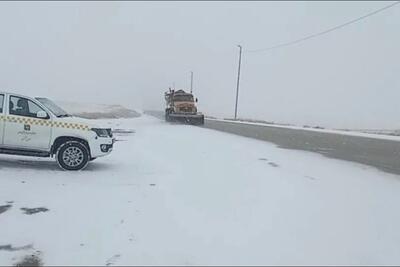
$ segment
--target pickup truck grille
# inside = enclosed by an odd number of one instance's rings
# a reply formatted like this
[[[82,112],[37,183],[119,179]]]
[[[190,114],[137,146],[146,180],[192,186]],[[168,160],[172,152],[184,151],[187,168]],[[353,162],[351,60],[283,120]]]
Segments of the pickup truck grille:
[[[107,131],[109,137],[113,137],[112,129],[110,128],[105,130]]]

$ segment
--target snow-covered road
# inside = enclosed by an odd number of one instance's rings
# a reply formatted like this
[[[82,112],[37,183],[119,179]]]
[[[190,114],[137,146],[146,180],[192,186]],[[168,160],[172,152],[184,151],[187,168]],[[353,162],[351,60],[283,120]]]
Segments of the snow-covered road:
[[[148,115],[141,118],[109,121],[116,128],[135,129],[134,135],[119,136],[113,153],[90,164],[86,170],[72,173],[60,171],[55,163],[46,159],[40,159],[0,156],[0,265],[14,264],[27,255],[37,255],[45,265],[212,265],[329,264],[400,264],[400,216],[398,212],[400,201],[400,178],[363,165],[326,158],[314,153],[281,149],[269,143],[202,128],[183,125],[170,125]],[[28,215],[23,208],[45,208],[49,210]]]

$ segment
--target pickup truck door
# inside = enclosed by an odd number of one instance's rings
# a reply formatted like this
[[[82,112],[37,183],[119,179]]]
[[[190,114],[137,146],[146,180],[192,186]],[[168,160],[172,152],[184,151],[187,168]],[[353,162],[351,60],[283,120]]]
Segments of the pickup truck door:
[[[5,114],[5,109],[4,111],[5,103],[5,96],[4,94],[0,94],[0,146],[3,145],[4,126]]]
[[[29,99],[17,96],[9,95],[8,100],[7,117],[4,128],[4,141],[3,139],[4,146],[11,148],[20,149],[48,151],[50,150],[50,142],[52,131],[52,125],[50,117],[43,119],[36,116],[37,112],[41,111],[45,111],[39,104]]]

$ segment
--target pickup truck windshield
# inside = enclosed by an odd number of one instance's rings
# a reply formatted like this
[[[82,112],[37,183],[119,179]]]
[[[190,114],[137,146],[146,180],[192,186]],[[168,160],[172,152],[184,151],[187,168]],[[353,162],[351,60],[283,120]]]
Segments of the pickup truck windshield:
[[[67,112],[50,100],[46,98],[36,98],[36,100],[37,100],[47,108],[57,117],[68,117],[70,116]]]

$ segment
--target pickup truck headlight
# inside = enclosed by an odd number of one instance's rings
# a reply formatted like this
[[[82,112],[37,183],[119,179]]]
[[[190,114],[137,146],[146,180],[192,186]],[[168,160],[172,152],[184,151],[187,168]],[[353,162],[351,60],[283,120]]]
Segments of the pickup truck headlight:
[[[96,133],[98,137],[112,137],[111,130],[111,129],[94,128],[92,128],[90,129]]]

